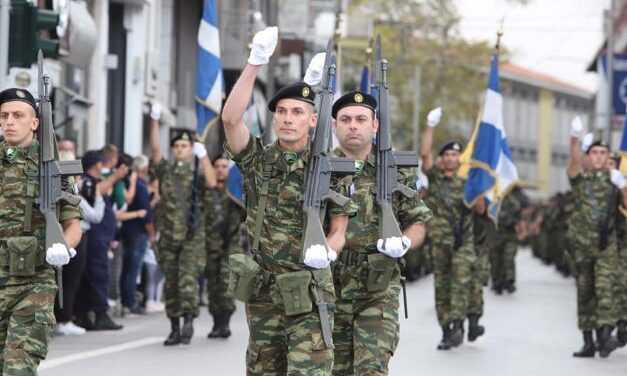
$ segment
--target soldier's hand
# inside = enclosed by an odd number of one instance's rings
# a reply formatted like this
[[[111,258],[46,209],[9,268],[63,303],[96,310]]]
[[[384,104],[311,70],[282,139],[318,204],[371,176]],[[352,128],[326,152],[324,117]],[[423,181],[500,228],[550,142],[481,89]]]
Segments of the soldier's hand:
[[[443,108],[439,107],[430,111],[427,117],[427,123],[428,127],[432,128],[438,125],[441,119],[442,113],[442,109]]]
[[[593,142],[594,140],[594,134],[592,133],[587,133],[583,138],[581,142],[581,149],[583,152],[587,152],[588,149]]]
[[[253,38],[250,55],[248,61],[249,64],[254,65],[263,65],[267,64],[275,49],[278,41],[278,27],[274,26],[273,27],[269,27],[255,34]]]
[[[583,124],[579,116],[577,116],[572,120],[570,130],[570,136],[579,139],[581,138],[584,130],[583,129]]]
[[[333,260],[334,262],[337,258],[337,253],[331,249],[327,250],[327,246],[316,244],[307,249],[305,252],[304,264],[312,268],[318,269],[322,269],[328,267]]]
[[[378,251],[390,257],[395,258],[399,258],[405,255],[411,246],[411,241],[406,235],[401,237],[392,237],[384,239],[379,239],[377,243],[377,247]]]
[[[323,73],[324,65],[326,57],[326,53],[319,53],[314,56],[310,62],[304,77],[304,82],[312,86],[318,85],[321,82]]]
[[[207,155],[207,151],[204,145],[205,144],[203,144],[199,142],[195,142],[193,146],[193,153],[198,159],[202,159]]]
[[[620,171],[616,169],[612,169],[610,172],[610,177],[611,181],[617,188],[622,190],[625,186],[626,185],[625,178]]]
[[[158,102],[154,102],[151,104],[150,117],[150,118],[156,121],[159,121],[161,116],[162,111],[161,106]]]
[[[70,259],[76,255],[76,251],[73,248],[67,249],[66,246],[60,243],[54,243],[51,247],[47,249],[46,256],[46,262],[53,266],[61,266],[65,265],[69,263]]]

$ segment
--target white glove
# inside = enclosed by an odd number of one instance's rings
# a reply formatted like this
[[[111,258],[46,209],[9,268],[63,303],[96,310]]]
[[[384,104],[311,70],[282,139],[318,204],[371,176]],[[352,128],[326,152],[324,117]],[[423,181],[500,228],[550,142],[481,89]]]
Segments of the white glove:
[[[626,184],[625,178],[620,171],[616,169],[612,169],[610,172],[610,177],[611,181],[617,188],[622,190],[625,186]]]
[[[405,236],[400,237],[394,237],[383,239],[379,239],[377,243],[377,247],[378,251],[390,257],[395,258],[399,258],[403,256],[409,249],[411,245],[411,240]]]
[[[261,31],[257,32],[253,38],[250,55],[248,61],[249,64],[254,65],[263,65],[267,64],[275,49],[278,41],[278,27],[275,26],[269,27]]]
[[[328,267],[331,261],[337,260],[337,253],[333,250],[328,250],[324,245],[316,244],[308,248],[305,252],[304,264],[312,268],[318,269],[322,269]]]
[[[193,153],[198,159],[202,159],[207,155],[207,151],[203,143],[197,142],[195,142],[193,146]]]
[[[70,247],[69,251],[64,244],[58,243],[54,243],[51,247],[47,249],[46,256],[46,260],[50,265],[55,266],[61,266],[65,265],[69,263],[70,259],[76,255],[76,251]]]
[[[324,63],[326,58],[326,53],[319,53],[314,56],[310,62],[304,77],[304,82],[312,86],[318,85],[321,81],[324,67]]]
[[[584,152],[588,151],[587,150],[593,142],[594,140],[594,134],[592,133],[587,133],[583,138],[581,142],[581,150]]]
[[[573,137],[580,139],[582,135],[584,130],[583,129],[583,124],[580,117],[576,116],[572,121],[571,123],[570,132],[570,136]]]
[[[151,119],[158,121],[160,120],[161,115],[162,111],[161,106],[158,102],[153,102],[151,106],[150,115]]]
[[[427,123],[428,127],[432,128],[438,125],[441,119],[442,113],[442,109],[443,108],[439,107],[430,111],[427,117]]]

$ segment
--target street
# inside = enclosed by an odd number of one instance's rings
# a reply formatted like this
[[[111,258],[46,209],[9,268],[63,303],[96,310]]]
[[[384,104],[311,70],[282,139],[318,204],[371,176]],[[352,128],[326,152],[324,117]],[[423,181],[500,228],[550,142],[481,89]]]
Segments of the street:
[[[617,350],[607,359],[575,359],[570,355],[581,346],[580,334],[576,327],[575,292],[573,280],[563,278],[551,268],[532,258],[528,249],[521,249],[517,259],[518,271],[518,291],[513,295],[496,296],[487,288],[485,292],[486,312],[483,320],[487,334],[474,343],[446,352],[435,350],[441,335],[435,317],[433,298],[433,282],[431,276],[408,286],[409,320],[401,319],[401,342],[391,364],[390,375],[456,375],[498,376],[539,375],[624,375],[627,371],[627,348]],[[163,314],[130,317],[120,320],[126,327],[120,332],[91,332],[81,337],[54,338],[48,358],[40,367],[41,376],[81,376],[88,372],[90,376],[163,375],[245,375],[244,365],[247,331],[242,305],[238,307],[232,323],[233,336],[227,340],[207,340],[206,336],[211,327],[211,320],[205,310],[197,321],[195,338],[190,346],[166,348],[161,344],[168,331],[168,322]]]

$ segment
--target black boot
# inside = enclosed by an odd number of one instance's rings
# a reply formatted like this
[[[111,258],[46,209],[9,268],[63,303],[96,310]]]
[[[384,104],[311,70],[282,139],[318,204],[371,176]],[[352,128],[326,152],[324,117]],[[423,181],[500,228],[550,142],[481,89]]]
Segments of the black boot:
[[[503,286],[501,282],[499,281],[493,280],[492,283],[492,289],[497,295],[501,295],[503,291]]]
[[[181,343],[184,344],[190,344],[192,338],[194,333],[193,322],[194,318],[192,314],[184,314],[183,319],[183,326],[181,332]]]
[[[463,343],[464,334],[463,321],[461,320],[454,320],[453,323],[452,330],[451,328],[450,342],[453,347],[457,347]]]
[[[480,315],[476,314],[468,314],[468,321],[469,323],[468,328],[468,341],[472,342],[485,333],[485,327],[479,324]]]
[[[510,294],[514,293],[516,290],[515,281],[511,280],[507,280],[504,285],[504,289]]]
[[[618,341],[612,335],[613,328],[608,325],[604,325],[599,329],[597,329],[597,348],[601,357],[604,358],[608,357],[612,351],[614,351],[618,346]]]
[[[617,338],[618,344],[620,347],[624,347],[627,343],[627,321],[621,320],[617,322]]]
[[[583,330],[583,336],[584,344],[582,348],[578,351],[573,353],[573,357],[581,357],[585,358],[590,357],[595,357],[595,347],[593,339],[593,332],[590,330]]]
[[[443,337],[437,347],[438,350],[450,350],[452,346],[450,342],[450,336],[451,332],[450,328],[450,324],[447,324],[442,326]]]
[[[164,346],[172,346],[177,345],[181,343],[180,322],[180,318],[178,317],[172,317],[174,318],[170,318],[171,324],[171,331],[167,338],[164,342]]]
[[[214,315],[214,325],[211,332],[208,334],[208,338],[226,338],[230,337],[231,333],[229,326],[230,319],[231,313],[222,313]]]
[[[94,324],[91,330],[97,331],[114,330],[119,330],[123,328],[123,326],[118,324],[114,322],[106,312],[97,312]]]

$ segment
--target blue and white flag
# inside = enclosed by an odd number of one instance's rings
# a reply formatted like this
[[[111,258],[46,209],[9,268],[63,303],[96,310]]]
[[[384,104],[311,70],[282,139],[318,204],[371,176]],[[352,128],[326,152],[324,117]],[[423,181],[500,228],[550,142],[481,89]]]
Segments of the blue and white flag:
[[[196,90],[197,134],[204,139],[206,131],[212,123],[216,121],[220,114],[224,92],[220,48],[219,28],[217,8],[215,0],[204,0],[203,14],[198,33],[197,77]]]
[[[471,160],[471,167],[465,187],[464,202],[471,207],[479,197],[484,193],[488,206],[488,214],[496,222],[502,199],[514,186],[518,179],[518,174],[507,141],[503,121],[503,98],[500,92],[498,66],[498,54],[495,54],[492,59],[487,90],[482,114]]]
[[[361,77],[360,85],[359,90],[364,93],[370,93],[370,75],[368,66],[367,65],[363,67]]]

